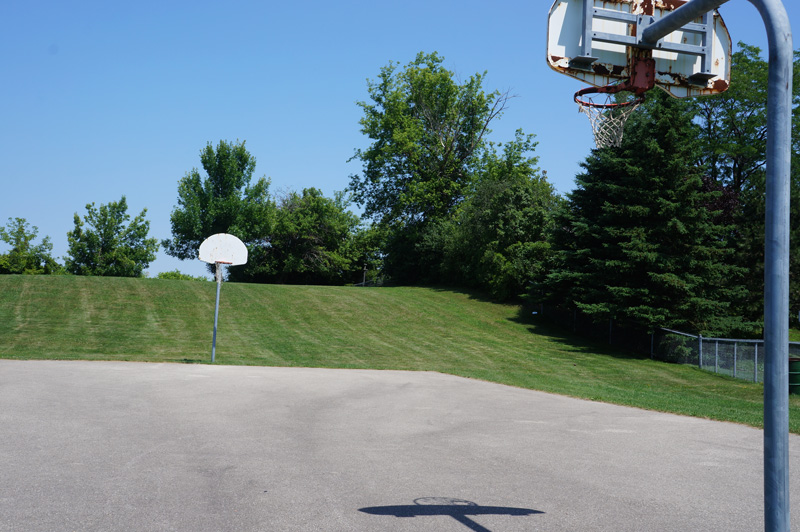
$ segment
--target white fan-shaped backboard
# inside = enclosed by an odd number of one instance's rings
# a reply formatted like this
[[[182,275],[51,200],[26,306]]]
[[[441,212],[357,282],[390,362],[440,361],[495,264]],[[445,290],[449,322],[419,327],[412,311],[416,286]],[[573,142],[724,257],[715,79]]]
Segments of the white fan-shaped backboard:
[[[235,236],[223,233],[219,233],[211,236],[202,242],[199,249],[199,260],[212,264],[218,262],[233,265],[242,265],[247,262],[248,254],[247,248],[243,242]]]

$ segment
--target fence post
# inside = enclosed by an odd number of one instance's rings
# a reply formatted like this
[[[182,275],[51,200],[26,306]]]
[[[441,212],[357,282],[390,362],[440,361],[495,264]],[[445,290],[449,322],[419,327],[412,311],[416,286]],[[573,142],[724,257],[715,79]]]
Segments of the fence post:
[[[698,335],[699,343],[699,367],[701,370],[703,366],[702,355],[703,354],[702,349],[703,342],[702,341],[702,334]]]
[[[758,384],[758,369],[757,371],[758,365],[758,343],[756,343],[755,346],[754,367],[754,382]]]
[[[719,356],[718,349],[719,343],[717,339],[715,342],[715,373],[719,373]]]
[[[737,344],[738,343],[734,342],[734,360],[733,375],[735,379],[737,375]]]

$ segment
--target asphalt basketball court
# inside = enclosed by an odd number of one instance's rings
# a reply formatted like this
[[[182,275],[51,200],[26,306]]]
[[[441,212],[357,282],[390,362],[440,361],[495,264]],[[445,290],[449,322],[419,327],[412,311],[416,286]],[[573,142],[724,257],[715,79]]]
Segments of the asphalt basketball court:
[[[763,529],[762,431],[741,426],[590,402],[435,373],[128,363],[0,360],[0,458],[3,473],[0,485],[0,531],[74,531],[484,531],[746,531]],[[791,463],[798,464],[800,438],[790,435]],[[800,493],[798,468],[792,469],[792,494]],[[798,500],[793,507],[794,522],[798,522]]]

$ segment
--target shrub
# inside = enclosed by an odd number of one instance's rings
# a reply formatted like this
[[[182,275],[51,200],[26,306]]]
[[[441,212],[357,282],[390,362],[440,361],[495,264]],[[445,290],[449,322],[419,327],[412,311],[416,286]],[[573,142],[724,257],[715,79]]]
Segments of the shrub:
[[[157,275],[157,279],[175,280],[198,281],[207,281],[208,279],[204,277],[200,276],[193,276],[186,274],[180,272],[180,271],[176,269],[168,272],[162,272]]]

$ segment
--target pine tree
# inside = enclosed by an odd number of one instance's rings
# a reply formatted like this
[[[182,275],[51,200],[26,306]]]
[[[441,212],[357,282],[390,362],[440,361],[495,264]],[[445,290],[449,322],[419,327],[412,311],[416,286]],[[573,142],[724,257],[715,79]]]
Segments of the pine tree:
[[[694,332],[722,334],[740,326],[737,318],[728,315],[735,288],[730,281],[743,273],[727,261],[732,251],[729,244],[730,228],[719,223],[719,219],[709,207],[718,193],[703,186],[703,169],[700,165],[695,140],[698,131],[684,103],[653,91],[648,104],[630,119],[621,147],[594,150],[582,165],[585,172],[576,177],[576,188],[568,197],[568,202],[558,221],[554,246],[559,255],[559,265],[548,278],[551,292],[563,302],[597,319],[613,319],[650,330],[660,327],[675,327]]]

